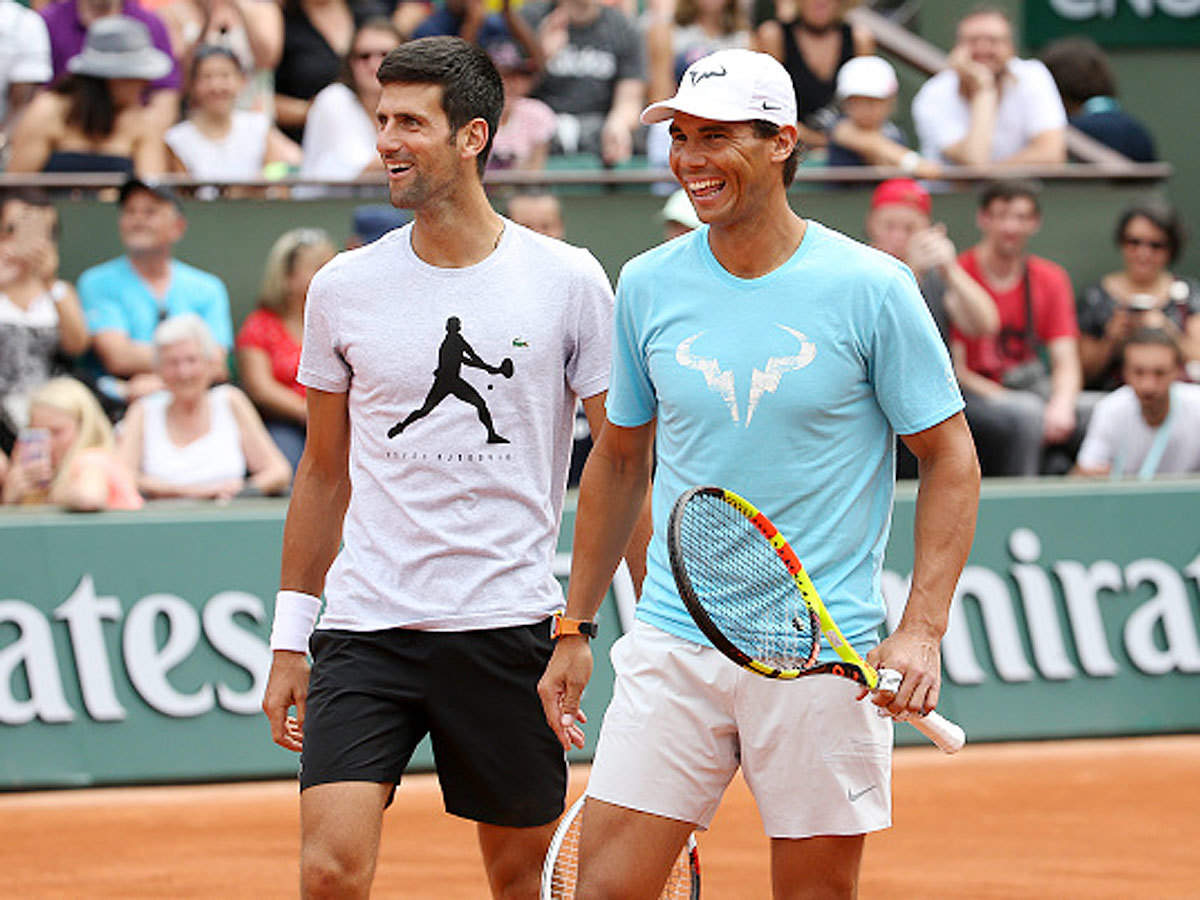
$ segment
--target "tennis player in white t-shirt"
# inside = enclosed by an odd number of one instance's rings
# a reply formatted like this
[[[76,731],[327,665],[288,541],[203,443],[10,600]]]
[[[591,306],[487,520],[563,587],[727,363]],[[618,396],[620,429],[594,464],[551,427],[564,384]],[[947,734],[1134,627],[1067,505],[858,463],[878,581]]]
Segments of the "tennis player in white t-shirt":
[[[310,284],[299,379],[308,389],[308,435],[285,527],[281,584],[272,636],[273,663],[264,703],[276,743],[301,752],[301,883],[304,896],[367,896],[372,882],[384,810],[419,740],[430,734],[447,811],[475,821],[493,895],[535,898],[542,858],[564,800],[567,770],[563,749],[544,717],[535,689],[554,645],[552,629],[577,635],[590,627],[554,617],[564,598],[551,569],[567,479],[574,405],[580,397],[594,429],[601,427],[608,376],[612,295],[606,275],[589,252],[537,234],[496,214],[480,182],[504,99],[500,79],[484,51],[455,37],[414,40],[391,52],[379,68],[378,144],[394,206],[413,210],[415,222],[327,263]]]

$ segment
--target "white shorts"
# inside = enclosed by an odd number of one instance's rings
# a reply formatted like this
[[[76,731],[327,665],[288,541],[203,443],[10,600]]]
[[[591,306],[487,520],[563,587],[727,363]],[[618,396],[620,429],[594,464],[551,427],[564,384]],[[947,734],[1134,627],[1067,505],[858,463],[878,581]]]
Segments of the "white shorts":
[[[605,715],[586,794],[619,806],[690,822],[707,829],[739,764],[757,803],[766,834],[773,838],[863,834],[891,826],[891,781],[892,719],[879,716],[870,701],[855,702],[860,686],[838,675],[811,675],[791,682],[767,679],[742,669],[711,647],[699,645],[638,621],[632,631],[613,644],[611,657],[616,675],[614,695]]]

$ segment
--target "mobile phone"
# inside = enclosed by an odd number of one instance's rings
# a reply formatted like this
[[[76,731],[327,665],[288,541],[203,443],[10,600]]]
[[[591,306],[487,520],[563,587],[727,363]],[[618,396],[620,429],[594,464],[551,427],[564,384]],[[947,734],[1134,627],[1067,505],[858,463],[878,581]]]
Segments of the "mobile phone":
[[[50,456],[50,432],[44,428],[26,427],[19,432],[15,454],[22,464],[32,464],[44,461],[49,462]],[[49,479],[45,479],[45,482],[38,486],[47,487]]]

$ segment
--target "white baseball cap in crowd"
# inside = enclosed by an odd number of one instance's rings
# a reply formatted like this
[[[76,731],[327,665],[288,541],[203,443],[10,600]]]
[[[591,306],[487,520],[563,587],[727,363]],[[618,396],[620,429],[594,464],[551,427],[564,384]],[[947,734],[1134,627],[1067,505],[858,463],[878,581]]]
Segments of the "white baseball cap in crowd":
[[[857,96],[879,99],[887,99],[896,95],[899,86],[895,69],[884,59],[877,56],[858,56],[845,62],[838,71],[836,82],[836,95],[838,99]]]
[[[729,49],[717,51],[694,62],[685,71],[674,97],[650,105],[641,113],[641,122],[649,124],[670,119],[678,112],[718,121],[764,120],[779,126],[794,125],[797,120],[797,105],[792,79],[784,67],[769,54],[741,49]]]
[[[680,188],[673,192],[666,201],[660,213],[660,218],[665,222],[673,222],[692,229],[698,228],[703,224],[696,213],[691,201],[684,189]]]

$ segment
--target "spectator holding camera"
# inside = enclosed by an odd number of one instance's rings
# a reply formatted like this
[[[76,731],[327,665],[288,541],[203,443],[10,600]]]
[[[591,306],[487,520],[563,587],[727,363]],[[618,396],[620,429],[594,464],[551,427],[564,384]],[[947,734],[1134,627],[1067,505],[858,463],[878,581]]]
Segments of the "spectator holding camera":
[[[1164,330],[1180,345],[1188,371],[1200,368],[1200,284],[1195,279],[1179,277],[1172,272],[1185,244],[1185,230],[1178,212],[1165,200],[1150,198],[1132,204],[1118,216],[1114,236],[1124,264],[1121,269],[1108,274],[1084,290],[1078,300],[1081,359],[1086,387],[1109,392],[1122,384],[1121,348],[1125,339],[1137,329],[1149,327]]]
[[[2,499],[5,504],[56,504],[72,510],[137,509],[143,505],[131,475],[115,455],[112,428],[94,395],[84,384],[67,377],[57,377],[43,384],[31,397],[29,426],[21,431],[3,486]]]
[[[56,246],[58,218],[56,209],[44,195],[30,191],[0,194],[0,450],[10,451],[17,432],[28,423],[30,394],[55,374],[59,355],[77,356],[89,346],[87,327],[76,293],[68,283],[57,279],[58,256]]]
[[[132,404],[122,424],[118,445],[119,456],[137,476],[139,489],[147,497],[227,500],[240,494],[276,494],[285,491],[291,480],[291,467],[271,438],[254,407],[245,394],[231,384],[213,384],[214,361],[220,350],[202,319],[194,314],[184,314],[165,320],[154,332],[156,368],[165,388]]]
[[[1126,384],[1097,402],[1079,454],[1076,472],[1085,475],[1149,479],[1159,475],[1200,473],[1200,385],[1180,382],[1183,372],[1183,354],[1174,337],[1161,329],[1141,328],[1128,337],[1123,346],[1123,376]]]

